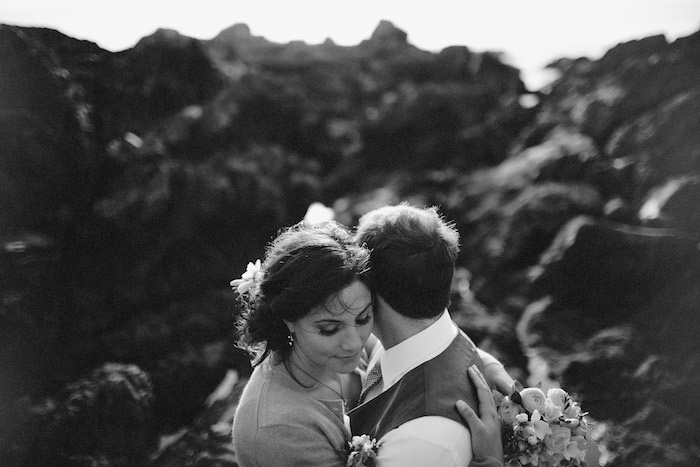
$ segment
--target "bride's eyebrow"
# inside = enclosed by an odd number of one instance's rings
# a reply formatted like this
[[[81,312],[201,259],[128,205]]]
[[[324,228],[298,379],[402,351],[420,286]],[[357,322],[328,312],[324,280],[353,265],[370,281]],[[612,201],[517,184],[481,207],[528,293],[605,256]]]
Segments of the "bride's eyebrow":
[[[323,318],[325,319],[320,319],[316,321],[314,321],[314,324],[329,324],[338,323],[342,322],[342,320],[330,318]]]
[[[322,325],[333,324],[340,324],[344,323],[341,320],[337,319],[332,319],[328,318],[330,319],[323,319],[316,321],[314,321],[314,324],[324,326]]]

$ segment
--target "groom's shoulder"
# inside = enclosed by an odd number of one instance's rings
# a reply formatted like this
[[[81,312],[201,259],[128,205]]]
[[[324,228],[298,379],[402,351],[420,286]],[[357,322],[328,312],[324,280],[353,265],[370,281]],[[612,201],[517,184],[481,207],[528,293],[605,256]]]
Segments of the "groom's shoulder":
[[[479,365],[481,361],[474,343],[463,331],[459,330],[457,334],[452,340],[445,350],[429,361],[425,363],[429,366],[446,366],[455,368],[459,367],[464,369],[465,373],[470,364],[475,364]]]
[[[475,364],[480,365],[480,358],[472,341],[465,334],[458,333],[447,347],[447,348],[433,358],[425,362],[417,368],[418,374],[414,375],[426,380],[427,386],[448,384],[453,379],[457,380],[463,385],[462,377],[467,374],[467,370],[471,364]]]

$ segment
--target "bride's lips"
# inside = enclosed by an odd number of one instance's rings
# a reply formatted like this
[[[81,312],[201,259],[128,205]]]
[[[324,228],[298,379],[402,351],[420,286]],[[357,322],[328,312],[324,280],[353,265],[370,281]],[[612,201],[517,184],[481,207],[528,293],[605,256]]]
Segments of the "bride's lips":
[[[359,353],[348,356],[337,356],[336,358],[340,360],[348,363],[358,358],[359,358],[360,354]]]

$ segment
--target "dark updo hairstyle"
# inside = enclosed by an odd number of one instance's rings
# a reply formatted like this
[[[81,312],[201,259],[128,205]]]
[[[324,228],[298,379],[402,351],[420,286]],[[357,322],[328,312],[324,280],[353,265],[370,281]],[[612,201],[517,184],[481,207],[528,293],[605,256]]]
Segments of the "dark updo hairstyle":
[[[239,297],[243,309],[237,325],[240,335],[238,345],[253,355],[253,366],[259,365],[272,351],[286,360],[291,349],[289,345],[289,331],[284,321],[295,322],[357,279],[361,280],[369,265],[369,252],[355,243],[350,232],[346,228],[335,222],[312,225],[301,222],[282,231],[267,247],[262,265],[263,278],[251,289],[249,294]]]

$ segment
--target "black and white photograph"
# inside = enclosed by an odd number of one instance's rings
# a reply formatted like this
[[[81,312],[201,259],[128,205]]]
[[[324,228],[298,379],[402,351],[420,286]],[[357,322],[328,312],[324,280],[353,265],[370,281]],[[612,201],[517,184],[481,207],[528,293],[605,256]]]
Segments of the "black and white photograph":
[[[543,0],[321,1],[25,0],[0,4],[0,467],[697,467],[700,462],[700,5],[697,0]]]

